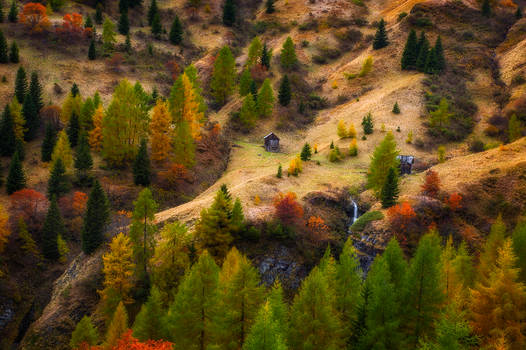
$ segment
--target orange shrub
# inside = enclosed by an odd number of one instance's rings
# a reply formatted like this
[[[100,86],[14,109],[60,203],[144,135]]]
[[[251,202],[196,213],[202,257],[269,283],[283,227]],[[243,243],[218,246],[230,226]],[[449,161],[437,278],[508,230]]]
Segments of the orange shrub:
[[[316,246],[321,246],[325,242],[331,239],[331,235],[329,229],[324,220],[320,217],[310,216],[308,220],[306,225],[307,229],[306,237],[310,243]]]
[[[437,198],[440,191],[440,180],[436,171],[430,170],[426,173],[424,183],[421,188],[422,190],[422,194],[426,195],[433,198]]]
[[[73,13],[69,14],[65,14],[63,17],[63,21],[62,26],[57,28],[57,33],[65,35],[72,37],[78,38],[91,35],[92,31],[92,28],[84,28],[83,23],[83,18],[81,14],[77,13]]]
[[[174,163],[169,166],[168,169],[158,172],[158,178],[162,188],[167,188],[180,186],[184,182],[190,179],[187,168],[181,164]]]
[[[462,199],[462,196],[458,193],[454,192],[456,193],[451,194],[446,200],[446,204],[450,207],[450,209],[454,211],[461,208],[462,207],[461,203]]]
[[[45,6],[39,3],[34,3],[30,2],[30,3],[25,4],[22,11],[19,15],[19,21],[27,26],[31,31],[31,32],[38,33],[45,31],[49,28],[51,24],[47,16],[46,10]]]
[[[39,228],[43,221],[47,211],[48,203],[45,195],[35,190],[26,188],[18,191],[10,195],[10,206],[9,211],[12,218],[18,221],[21,216],[29,227],[27,228],[31,231]]]
[[[402,244],[406,244],[408,240],[408,237],[415,219],[416,219],[416,214],[409,202],[405,201],[400,204],[390,207],[387,212],[391,229],[394,231],[398,239]]]
[[[297,202],[296,198],[297,198],[296,194],[292,192],[289,192],[285,194],[281,193],[276,196],[274,200],[275,213],[277,217],[283,224],[287,225],[291,225],[296,224],[300,221],[303,216],[304,211],[301,205]]]

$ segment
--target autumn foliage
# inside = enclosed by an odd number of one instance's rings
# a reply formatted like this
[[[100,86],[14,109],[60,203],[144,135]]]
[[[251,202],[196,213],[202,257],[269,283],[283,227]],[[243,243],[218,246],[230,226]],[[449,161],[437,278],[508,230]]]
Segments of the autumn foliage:
[[[167,341],[155,340],[148,340],[144,342],[141,342],[131,334],[134,332],[130,329],[122,334],[116,345],[110,348],[113,350],[173,350],[173,344]],[[95,350],[110,349],[105,347],[99,346],[90,346],[86,343],[82,343],[77,350]]]
[[[185,181],[190,180],[190,176],[186,167],[182,164],[172,163],[166,170],[158,171],[158,177],[160,184],[163,188],[176,188],[184,183]]]
[[[37,229],[43,221],[46,213],[47,212],[48,202],[45,195],[35,190],[26,188],[13,193],[9,198],[10,200],[10,208],[9,210],[12,217],[17,220],[23,218],[30,229]]]
[[[33,3],[31,2],[24,5],[23,9],[19,16],[19,21],[27,26],[31,31],[31,32],[38,33],[45,31],[49,28],[51,24],[47,16],[46,10],[45,6],[39,3]]]
[[[62,26],[57,28],[57,33],[67,36],[71,38],[79,38],[91,35],[92,31],[92,28],[84,28],[82,15],[78,13],[69,13],[64,15],[63,20]]]
[[[432,170],[429,170],[426,174],[425,178],[424,183],[421,188],[423,194],[433,198],[437,198],[439,194],[440,190],[440,180],[437,172]]]
[[[405,201],[400,204],[390,207],[387,212],[391,229],[396,233],[397,237],[401,243],[407,242],[407,233],[408,229],[412,226],[413,222],[416,218],[416,214],[414,210],[409,202]]]
[[[0,204],[0,253],[2,253],[6,244],[8,240],[8,238],[11,232],[8,225],[9,217],[7,213],[4,208]]]
[[[455,211],[461,208],[462,208],[461,202],[462,200],[462,196],[458,193],[454,192],[456,193],[452,193],[446,200],[446,204],[450,207],[451,210]]]
[[[325,222],[321,217],[315,216],[310,216],[308,220],[306,225],[307,231],[305,236],[310,243],[316,246],[321,246],[325,242],[331,239],[329,228],[325,223]]]
[[[297,202],[296,198],[297,198],[296,194],[292,192],[285,193],[287,194],[280,193],[274,200],[274,206],[276,211],[276,215],[281,222],[286,225],[293,225],[297,223],[303,216],[304,211],[301,205]]]

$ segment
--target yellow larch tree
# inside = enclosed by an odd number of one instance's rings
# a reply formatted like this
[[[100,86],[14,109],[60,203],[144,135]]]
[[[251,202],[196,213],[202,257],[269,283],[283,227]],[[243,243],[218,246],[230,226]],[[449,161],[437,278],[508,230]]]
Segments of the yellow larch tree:
[[[203,119],[203,113],[199,111],[200,106],[199,99],[198,99],[193,86],[190,80],[186,74],[183,74],[182,78],[182,82],[184,91],[184,98],[182,114],[182,119],[188,122],[191,132],[193,139],[199,139],[200,137],[201,120]]]
[[[58,134],[58,138],[52,153],[51,162],[51,167],[52,169],[56,161],[60,158],[66,168],[66,169],[70,169],[73,163],[73,159],[72,152],[68,137],[65,129]]]
[[[5,246],[11,233],[8,223],[9,219],[9,217],[6,211],[2,205],[0,203],[0,253],[4,252]]]
[[[22,107],[21,105],[15,97],[10,104],[10,111],[14,121],[14,131],[17,139],[22,140],[23,140],[25,131],[26,131],[25,125],[26,121],[22,115]]]
[[[159,99],[153,109],[152,115],[152,119],[150,123],[151,147],[152,155],[152,159],[157,162],[161,162],[166,161],[170,153],[173,134],[171,127],[171,117],[169,113],[167,104]]]
[[[99,106],[95,111],[93,118],[93,123],[94,127],[89,133],[89,143],[91,148],[95,151],[100,152],[102,145],[102,129],[103,111],[103,107]]]

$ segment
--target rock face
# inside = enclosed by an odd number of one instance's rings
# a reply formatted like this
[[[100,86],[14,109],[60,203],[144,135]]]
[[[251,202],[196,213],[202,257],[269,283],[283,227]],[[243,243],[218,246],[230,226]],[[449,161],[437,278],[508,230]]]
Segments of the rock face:
[[[305,267],[293,259],[292,256],[286,247],[282,246],[260,258],[256,265],[259,271],[262,281],[266,286],[270,286],[278,279],[286,290],[297,290],[299,287],[303,279],[307,275],[307,271]]]
[[[101,249],[89,257],[82,252],[74,259],[66,270],[54,283],[51,299],[38,320],[32,324],[22,341],[20,349],[69,349],[69,342],[71,333],[74,329],[76,324],[84,315],[92,312],[98,300],[97,289],[101,289],[102,285],[102,255],[105,250]]]

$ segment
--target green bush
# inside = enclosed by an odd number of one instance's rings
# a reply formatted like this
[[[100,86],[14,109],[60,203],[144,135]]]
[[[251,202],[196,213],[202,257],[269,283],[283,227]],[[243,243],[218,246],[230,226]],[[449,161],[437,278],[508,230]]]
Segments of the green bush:
[[[383,213],[379,211],[371,211],[373,212],[368,212],[359,217],[352,225],[350,229],[354,232],[357,231],[362,231],[368,223],[374,221],[383,219],[384,217]]]

